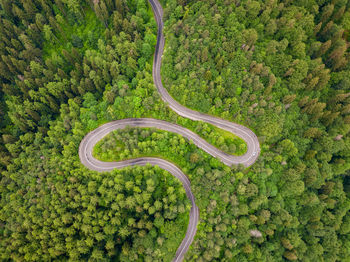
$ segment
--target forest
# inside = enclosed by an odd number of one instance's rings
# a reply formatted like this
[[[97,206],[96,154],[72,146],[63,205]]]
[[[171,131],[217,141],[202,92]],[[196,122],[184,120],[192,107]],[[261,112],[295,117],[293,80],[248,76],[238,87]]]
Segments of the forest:
[[[257,134],[262,150],[257,162],[249,168],[238,166],[228,167],[179,135],[154,129],[128,128],[110,133],[94,147],[94,157],[104,161],[115,161],[144,156],[157,156],[175,163],[188,176],[201,215],[197,233],[184,261],[348,261],[350,256],[350,74],[349,58],[350,4],[347,0],[267,0],[163,0],[165,45],[161,71],[164,86],[177,101],[187,107],[247,126]],[[170,109],[161,99],[153,83],[152,68],[157,30],[151,7],[146,0],[0,0],[0,261],[171,261],[186,231],[190,204],[180,183],[167,172],[157,167],[133,167],[101,173],[89,170],[80,163],[78,152],[80,142],[88,132],[109,121],[134,117],[150,117],[176,123],[193,131],[221,150],[236,155],[244,154],[247,146],[243,140],[211,125],[183,118]]]

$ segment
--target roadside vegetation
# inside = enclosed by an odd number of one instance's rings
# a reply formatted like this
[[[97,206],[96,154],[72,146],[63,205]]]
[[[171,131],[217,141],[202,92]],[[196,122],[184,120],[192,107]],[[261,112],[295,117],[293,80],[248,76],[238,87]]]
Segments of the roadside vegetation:
[[[122,130],[116,130],[106,136],[96,144],[93,150],[93,155],[100,160],[105,161],[115,161],[139,157],[154,156],[166,158],[174,162],[180,163],[179,156],[178,154],[174,154],[174,152],[180,152],[183,158],[187,152],[183,151],[184,147],[188,150],[187,146],[191,145],[192,150],[197,147],[190,141],[180,135],[166,131],[159,130],[152,128],[137,128],[129,127]],[[230,147],[225,144],[223,146],[229,152],[236,152],[236,145],[233,143],[228,143]],[[195,154],[190,159],[192,163],[197,163],[199,159],[199,155]],[[244,152],[246,149],[245,144],[238,146],[244,147]],[[224,144],[224,137],[218,135],[218,138],[222,138]],[[209,155],[203,151],[200,155]],[[189,160],[185,158],[183,163]]]
[[[129,128],[113,131],[97,143],[93,150],[93,156],[102,161],[117,161],[134,158],[151,156],[163,158],[176,163],[182,168],[186,168],[192,167],[202,162],[208,161],[210,155],[199,149],[192,143],[180,135],[165,131],[161,131],[154,128]]]
[[[192,190],[200,211],[200,221],[195,239],[186,257],[186,261],[346,261],[350,256],[350,178],[350,142],[349,43],[350,19],[349,6],[346,1],[264,1],[236,0],[200,1],[164,0],[166,49],[162,69],[164,87],[183,105],[248,126],[257,134],[261,143],[262,153],[256,163],[248,169],[239,166],[227,167],[178,135],[153,129],[127,129],[114,132],[99,143],[95,149],[96,156],[104,160],[121,160],[125,158],[152,154],[172,160],[190,178]],[[109,121],[132,117],[151,117],[176,123],[190,129],[224,151],[239,155],[245,153],[246,145],[243,141],[209,125],[184,119],[172,112],[161,100],[153,84],[151,63],[156,41],[157,27],[147,0],[86,1],[82,0],[0,0],[0,260],[29,261],[63,260],[86,261],[171,261],[185,233],[188,221],[189,203],[179,182],[158,167],[133,167],[102,174],[88,170],[80,163],[78,155],[79,144],[86,133]]]
[[[76,260],[106,260],[118,258],[124,261],[145,260],[171,260],[185,233],[188,221],[188,201],[179,182],[158,168],[145,167],[118,171],[108,174],[100,174],[87,170],[80,163],[78,156],[78,147],[84,135],[102,123],[127,117],[153,117],[175,122],[193,130],[223,149],[228,148],[231,141],[237,144],[236,153],[244,153],[246,143],[234,136],[226,136],[220,142],[217,131],[214,127],[180,118],[171,112],[161,101],[152,82],[151,65],[156,36],[156,25],[146,1],[132,2],[100,2],[94,5],[89,2],[2,1],[0,6],[1,24],[0,30],[3,49],[0,63],[1,89],[1,171],[0,249],[1,259],[30,260],[71,259]],[[144,184],[151,179],[159,189],[148,193],[149,203],[135,205],[137,212],[122,210],[134,207],[122,204],[114,193],[117,186],[127,200],[139,199],[140,190],[148,192]],[[165,203],[157,212],[150,211],[155,203]],[[135,192],[128,189],[132,181],[139,181]],[[116,224],[117,210],[123,218]],[[126,176],[125,180],[120,180],[120,176]],[[167,199],[171,190],[171,201]],[[27,15],[30,9],[33,15]]]
[[[241,211],[234,216],[238,230],[246,228],[246,232],[236,231],[232,234],[213,227],[223,222],[205,216],[201,210],[202,223],[208,226],[200,232],[186,258],[190,261],[208,261],[228,259],[235,261],[346,261],[350,256],[348,246],[350,242],[349,233],[349,181],[350,157],[349,153],[350,109],[350,91],[349,44],[350,14],[348,1],[237,1],[233,0],[205,1],[193,1],[171,0],[166,2],[165,14],[165,34],[166,44],[162,67],[162,77],[164,85],[172,96],[183,105],[248,126],[258,135],[263,150],[257,162],[245,174],[246,184],[236,187],[237,206]],[[248,230],[256,228],[263,234],[259,237]],[[213,212],[221,213],[220,208],[213,208]],[[254,195],[246,198],[249,191]],[[243,199],[238,195],[245,192]]]
[[[181,183],[166,172],[156,167],[134,167],[102,174],[88,170],[80,164],[77,149],[85,133],[100,123],[118,118],[124,110],[117,109],[119,100],[115,102],[116,96],[125,99],[133,98],[136,105],[140,98],[135,91],[138,81],[151,74],[145,63],[152,59],[156,28],[146,1],[110,2],[59,1],[0,1],[0,49],[1,111],[1,127],[0,228],[0,260],[27,261],[69,260],[76,261],[109,261],[114,258],[123,261],[159,261],[172,259],[186,232],[190,205]]]

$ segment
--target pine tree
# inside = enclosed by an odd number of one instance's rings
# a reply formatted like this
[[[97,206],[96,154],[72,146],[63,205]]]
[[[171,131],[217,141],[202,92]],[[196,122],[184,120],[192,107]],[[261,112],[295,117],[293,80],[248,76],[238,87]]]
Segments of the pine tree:
[[[337,21],[338,21],[342,18],[344,13],[346,9],[346,6],[344,5],[340,7],[337,12],[335,12],[332,18],[332,20]]]
[[[323,55],[328,51],[332,44],[332,42],[333,41],[329,40],[323,43],[322,44],[316,56],[319,57]]]
[[[317,24],[314,29],[314,35],[317,35],[321,28],[323,23],[321,22]]]
[[[71,64],[74,65],[75,63],[73,56],[65,49],[64,50],[63,48],[62,53],[66,61]]]
[[[283,102],[284,104],[288,104],[292,103],[295,99],[296,98],[296,94],[291,94],[293,95],[287,95],[283,98]]]
[[[330,53],[328,63],[330,63],[332,65],[332,69],[335,70],[336,70],[342,66],[345,65],[346,61],[346,60],[343,59],[343,57],[347,49],[347,45],[343,42],[342,44],[337,47]]]
[[[328,34],[329,36],[329,31],[333,28],[334,24],[334,22],[333,21],[329,21],[323,29],[322,28],[321,35],[326,38],[327,36]]]
[[[325,126],[330,126],[335,120],[339,116],[340,112],[337,112],[325,111],[323,116],[322,117],[322,122],[323,122]]]
[[[310,90],[314,89],[318,83],[319,81],[319,77],[315,76],[317,77],[312,78],[307,84],[307,89]]]
[[[107,24],[108,18],[108,11],[106,6],[104,2],[105,1],[100,1],[99,3],[95,3],[94,5],[94,9],[97,16],[105,25],[106,29],[108,26],[108,22]]]
[[[50,42],[55,40],[58,43],[62,44],[56,36],[52,31],[52,30],[51,26],[45,24],[43,28],[44,36],[47,41],[51,41]]]
[[[121,18],[123,18],[124,14],[124,1],[122,0],[115,0],[116,11],[117,9],[118,13],[122,14],[121,15]]]
[[[35,17],[35,13],[39,12],[38,11],[38,10],[34,4],[33,5],[33,1],[27,0],[21,0],[21,2],[23,6],[25,11],[28,15],[28,16],[32,18]]]
[[[325,23],[328,21],[332,14],[334,10],[334,6],[333,4],[329,4],[325,6],[324,6],[322,10],[321,20],[324,24]]]

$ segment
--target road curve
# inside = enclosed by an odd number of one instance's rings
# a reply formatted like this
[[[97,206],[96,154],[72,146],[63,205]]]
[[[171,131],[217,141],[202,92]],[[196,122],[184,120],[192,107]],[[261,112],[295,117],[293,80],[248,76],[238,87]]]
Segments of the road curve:
[[[242,138],[247,144],[247,150],[245,154],[241,156],[234,156],[227,154],[213,146],[191,131],[178,125],[160,120],[148,118],[137,118],[124,119],[110,122],[101,126],[87,134],[80,143],[79,150],[79,156],[83,165],[92,170],[101,172],[110,171],[116,168],[120,169],[128,166],[132,166],[136,165],[143,166],[147,164],[157,166],[169,172],[181,182],[192,205],[189,216],[189,224],[184,238],[177,250],[173,261],[182,261],[184,256],[192,242],[196,233],[199,216],[199,210],[195,203],[195,199],[191,190],[190,182],[186,175],[174,164],[163,159],[151,157],[144,157],[116,162],[103,162],[96,159],[92,156],[93,148],[97,142],[113,130],[122,129],[128,126],[135,127],[152,127],[180,134],[193,142],[197,146],[218,159],[228,166],[235,164],[242,164],[246,166],[252,165],[258,157],[260,152],[260,147],[259,142],[255,134],[249,129],[241,125],[208,115],[186,108],[173,99],[162,85],[160,73],[161,63],[161,59],[164,48],[163,21],[163,10],[158,0],[149,0],[153,10],[158,27],[157,43],[155,51],[153,67],[153,77],[155,85],[163,100],[170,108],[183,117],[198,121],[206,122],[228,131]]]
[[[187,197],[191,202],[192,205],[189,216],[189,225],[188,225],[185,237],[177,250],[173,261],[182,261],[184,255],[192,242],[197,230],[197,226],[199,218],[199,210],[195,203],[195,199],[191,190],[190,182],[186,175],[175,165],[172,163],[163,159],[151,157],[145,157],[115,162],[102,162],[93,157],[92,153],[95,145],[99,141],[105,136],[114,130],[123,129],[128,126],[133,127],[155,127],[159,129],[182,134],[189,139],[193,139],[194,143],[204,142],[199,146],[209,153],[215,148],[213,147],[193,132],[185,128],[165,121],[148,118],[141,118],[137,119],[133,118],[130,119],[125,119],[109,122],[88,133],[81,142],[79,148],[79,156],[83,165],[92,170],[101,172],[110,171],[116,168],[120,169],[129,166],[138,165],[143,166],[147,164],[156,165],[172,174],[175,177],[180,180],[186,192]]]
[[[245,154],[235,159],[234,164],[243,164],[246,166],[252,165],[258,157],[260,153],[260,145],[257,136],[247,127],[212,116],[196,111],[195,111],[183,106],[171,97],[167,91],[163,86],[160,73],[161,65],[161,59],[163,54],[165,42],[163,32],[163,10],[158,0],[149,0],[153,10],[156,21],[158,26],[157,43],[155,51],[153,67],[153,79],[159,93],[164,102],[168,104],[168,106],[178,114],[186,118],[193,120],[206,122],[228,131],[242,138],[247,144],[247,150]]]

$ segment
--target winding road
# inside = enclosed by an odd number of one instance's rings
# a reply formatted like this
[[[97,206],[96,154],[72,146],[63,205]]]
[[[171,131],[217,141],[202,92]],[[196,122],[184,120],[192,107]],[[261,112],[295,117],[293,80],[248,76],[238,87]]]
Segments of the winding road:
[[[103,162],[96,159],[92,156],[93,148],[104,136],[116,129],[122,129],[128,126],[135,127],[154,127],[163,130],[180,134],[211,155],[221,160],[227,166],[242,164],[248,167],[254,163],[258,157],[260,152],[260,146],[257,136],[247,127],[189,109],[183,106],[173,99],[162,85],[160,73],[161,64],[161,60],[164,48],[163,21],[163,10],[158,0],[149,0],[158,26],[157,43],[155,51],[153,67],[153,77],[155,85],[163,100],[170,108],[183,117],[198,121],[206,122],[228,131],[242,138],[247,144],[247,150],[245,154],[241,156],[233,156],[225,153],[210,144],[193,132],[181,126],[161,120],[146,118],[136,118],[124,119],[110,122],[101,126],[87,134],[81,142],[79,148],[79,156],[83,165],[92,170],[103,172],[110,171],[116,168],[120,169],[129,166],[138,165],[143,166],[147,164],[156,165],[172,174],[175,177],[180,180],[192,205],[189,216],[189,224],[184,238],[177,250],[173,261],[182,261],[193,240],[197,230],[197,226],[199,218],[199,210],[195,203],[195,199],[191,190],[190,182],[186,175],[174,164],[161,158],[148,157],[144,157],[116,162]]]

